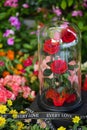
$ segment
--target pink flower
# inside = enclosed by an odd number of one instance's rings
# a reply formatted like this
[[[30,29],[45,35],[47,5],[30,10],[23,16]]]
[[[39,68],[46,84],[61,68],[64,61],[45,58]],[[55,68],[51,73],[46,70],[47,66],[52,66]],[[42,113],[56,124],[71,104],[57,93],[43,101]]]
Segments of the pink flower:
[[[3,37],[7,37],[11,34],[14,35],[14,31],[9,29],[7,29],[3,35]]]
[[[84,0],[83,3],[83,5],[86,9],[87,7],[87,0]]]
[[[37,34],[35,33],[37,32],[34,31],[30,32],[30,35]]]
[[[25,77],[17,75],[9,75],[4,78],[1,78],[0,81],[0,103],[6,103],[8,99],[15,100],[16,98],[19,94],[20,92],[23,97],[24,98],[28,98],[30,95],[33,99],[35,96],[35,92],[31,90],[32,89],[28,86],[25,86],[26,79],[25,78]]]
[[[4,86],[4,79],[2,78],[0,78],[0,87]]]
[[[29,5],[26,3],[25,2],[22,6],[25,8],[29,8]]]
[[[67,64],[72,65],[76,65],[76,61],[72,60],[74,61],[71,61]]]
[[[11,83],[12,76],[11,75],[7,75],[3,80],[3,85],[6,86],[10,81]]]
[[[50,56],[46,56],[46,58],[42,61],[41,68],[43,72],[45,69],[51,69],[49,68],[51,67],[46,64],[51,61],[51,57]]]
[[[30,94],[31,89],[27,86],[23,86],[25,87],[22,87],[23,95],[24,98],[28,98],[28,97]]]
[[[25,59],[23,63],[25,67],[30,66],[32,65],[32,61],[30,57],[26,59],[26,61]]]
[[[78,76],[77,74],[76,76],[76,71],[75,70],[73,71],[74,70],[69,70],[70,74],[70,76],[68,76],[68,80],[71,82],[72,85],[74,82],[78,84],[79,83]]]
[[[26,80],[25,77],[22,77],[18,75],[13,75],[12,77],[12,81],[14,85],[21,86],[25,85]]]
[[[30,95],[32,99],[33,97],[33,100],[36,96],[35,91],[31,91]]]
[[[63,25],[62,23],[60,27],[63,28],[67,28],[69,23],[67,22],[63,22]]]
[[[7,99],[15,100],[16,99],[16,95],[15,97],[14,93],[10,92],[12,91],[6,90],[6,95]]]
[[[4,91],[3,87],[1,88],[0,86],[0,103],[6,103],[7,99],[5,89]]]
[[[0,61],[0,67],[5,65],[4,61]]]
[[[10,37],[12,38],[8,38],[7,43],[9,45],[14,45],[14,38]]]
[[[12,91],[15,95],[16,96],[18,96],[19,93],[22,92],[21,89],[21,87],[16,85],[12,85],[11,87]]]
[[[4,4],[4,6],[17,7],[18,5],[18,0],[6,0]]]
[[[5,77],[3,81],[4,86],[8,85],[9,86],[13,86],[14,85],[19,86],[23,86],[24,85],[26,81],[25,77],[22,77],[18,75],[15,75],[11,76],[13,75],[9,75]]]
[[[53,11],[57,16],[61,16],[62,15],[61,8],[60,10],[57,6],[56,8],[54,7],[53,6]]]
[[[20,22],[18,18],[19,17],[12,16],[9,18],[9,22],[10,22],[12,26],[16,27],[17,30],[21,29],[20,28],[21,23]]]
[[[53,36],[54,40],[59,41],[60,39],[60,32],[56,31],[54,34],[54,38]]]
[[[38,62],[37,61],[34,65],[34,70],[33,74],[37,76],[38,76],[38,72],[39,68]]]
[[[85,2],[84,1],[83,5],[86,9],[87,7],[87,3]]]
[[[38,71],[39,67],[38,62],[34,64],[34,71]]]
[[[76,10],[78,11],[74,10],[76,11],[72,11],[72,16],[75,16],[73,17],[78,16],[83,16],[83,14],[81,10]]]

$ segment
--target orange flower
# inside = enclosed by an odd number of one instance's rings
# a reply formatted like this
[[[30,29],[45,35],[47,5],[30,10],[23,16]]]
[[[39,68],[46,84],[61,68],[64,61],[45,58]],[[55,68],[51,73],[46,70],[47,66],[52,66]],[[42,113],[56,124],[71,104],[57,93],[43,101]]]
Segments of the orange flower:
[[[22,51],[18,51],[18,55],[21,55],[19,56],[23,55],[23,52]]]
[[[14,74],[20,75],[22,72],[17,70],[18,69],[15,69],[13,70]]]
[[[5,52],[3,51],[1,51],[0,54],[0,56],[5,56]]]
[[[7,56],[10,60],[14,60],[14,52],[15,51],[9,50],[8,49]]]
[[[4,71],[2,74],[3,77],[7,77],[5,76],[9,75],[11,74],[7,71]]]
[[[23,65],[21,64],[17,64],[16,67],[18,70],[23,70]]]

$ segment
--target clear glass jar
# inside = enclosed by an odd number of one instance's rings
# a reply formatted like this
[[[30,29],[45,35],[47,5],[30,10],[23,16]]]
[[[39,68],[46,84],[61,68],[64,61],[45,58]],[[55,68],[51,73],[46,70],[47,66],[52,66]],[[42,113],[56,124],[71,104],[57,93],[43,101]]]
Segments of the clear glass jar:
[[[81,67],[80,69],[81,61],[81,41],[80,32],[77,26],[68,22],[64,21],[58,21],[60,22],[55,22],[51,24],[47,25],[45,25],[40,31],[39,29],[38,38],[38,46],[39,66],[39,72],[40,90],[40,94],[38,100],[38,102],[39,106],[40,106],[46,110],[53,111],[71,111],[77,108],[81,105]]]

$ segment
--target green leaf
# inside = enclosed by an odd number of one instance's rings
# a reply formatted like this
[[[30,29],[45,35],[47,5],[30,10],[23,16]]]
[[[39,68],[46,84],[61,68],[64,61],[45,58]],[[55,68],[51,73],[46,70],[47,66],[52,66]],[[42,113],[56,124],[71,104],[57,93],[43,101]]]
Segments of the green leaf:
[[[23,46],[25,49],[31,49],[32,51],[33,47],[33,46],[26,43],[24,43]]]
[[[3,35],[1,31],[0,32],[0,40],[3,36]]]
[[[3,12],[4,13],[0,13],[0,20],[4,19],[5,18],[7,13]]]
[[[73,130],[77,130],[77,127],[80,125],[77,123],[76,122],[73,126]]]
[[[45,75],[43,76],[50,76],[52,72],[51,71],[50,69],[45,69],[43,74]]]
[[[29,73],[33,71],[33,66],[29,66],[24,69]]]
[[[68,78],[69,74],[70,73],[65,73],[62,75],[66,80]]]
[[[68,0],[68,5],[69,7],[72,6],[73,2],[73,0]]]
[[[62,0],[61,5],[61,7],[64,11],[66,9],[67,5],[66,1],[64,0]]]
[[[21,39],[17,38],[16,40],[15,38],[15,42],[21,42]]]
[[[78,27],[81,29],[83,29],[84,26],[82,21],[79,21],[78,23]]]
[[[87,130],[87,127],[85,126],[80,127],[83,129],[81,130]]]

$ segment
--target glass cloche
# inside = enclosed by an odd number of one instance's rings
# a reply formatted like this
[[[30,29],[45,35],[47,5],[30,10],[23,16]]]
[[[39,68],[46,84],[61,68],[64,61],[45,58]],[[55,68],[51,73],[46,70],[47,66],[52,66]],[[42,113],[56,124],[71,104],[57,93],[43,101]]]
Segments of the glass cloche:
[[[81,39],[80,32],[77,26],[71,23],[64,21],[58,21],[60,22],[55,22],[51,24],[47,25],[46,25],[41,29],[39,30],[38,37],[38,47],[39,67],[39,90],[40,88],[39,94],[38,103],[40,107],[46,110],[51,111],[64,111],[66,112],[71,111],[78,108],[81,104],[81,67],[80,69],[81,61]]]

